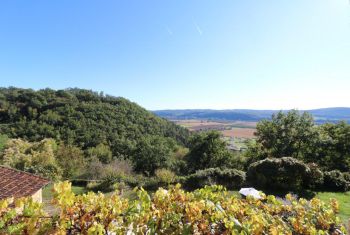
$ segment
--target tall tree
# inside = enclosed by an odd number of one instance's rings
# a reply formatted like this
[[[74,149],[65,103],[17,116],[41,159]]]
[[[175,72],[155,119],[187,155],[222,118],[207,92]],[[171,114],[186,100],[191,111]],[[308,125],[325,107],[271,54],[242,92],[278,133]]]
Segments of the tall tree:
[[[80,175],[86,165],[85,159],[84,156],[83,151],[77,147],[69,145],[65,145],[62,141],[55,152],[56,161],[61,168],[62,170],[62,177],[65,179],[71,179]]]
[[[227,143],[220,137],[222,137],[220,133],[215,131],[209,131],[211,132],[201,133],[193,136],[190,141],[190,150],[186,158],[188,165],[189,170],[193,172],[197,170],[209,168],[220,167],[229,167],[231,163],[232,158],[232,154],[227,148]]]
[[[134,167],[135,171],[144,173],[147,175],[154,175],[156,169],[165,168],[169,167],[170,161],[170,157],[176,149],[175,143],[172,139],[168,138],[163,138],[152,136],[146,136],[141,139],[138,145],[135,149],[135,153],[133,155],[133,159]]]
[[[315,147],[319,137],[319,134],[312,117],[309,113],[305,112],[301,113],[295,110],[293,110],[286,113],[280,112],[273,115],[271,120],[263,120],[257,124],[257,130],[256,134],[257,138],[257,143],[261,148],[261,150],[265,156],[278,157],[282,157],[289,156],[301,159],[306,158],[315,153]]]
[[[332,123],[324,124],[319,127],[320,131],[321,137],[318,147],[318,156],[316,159],[312,159],[320,165],[329,170],[337,169],[343,171],[350,171],[350,125],[344,122],[341,122],[336,124]]]

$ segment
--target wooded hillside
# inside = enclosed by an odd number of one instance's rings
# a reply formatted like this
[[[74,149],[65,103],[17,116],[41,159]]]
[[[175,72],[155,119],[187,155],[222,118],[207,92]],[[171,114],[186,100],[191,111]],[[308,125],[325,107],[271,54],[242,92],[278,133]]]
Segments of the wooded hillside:
[[[187,130],[155,115],[136,104],[126,99],[119,97],[115,97],[87,90],[79,89],[54,90],[50,89],[45,89],[36,91],[29,89],[12,88],[0,88],[0,132],[7,135],[10,138],[22,138],[31,141],[39,141],[45,138],[51,138],[86,149],[97,146],[100,144],[108,145],[111,149],[114,156],[130,156],[140,141],[146,137],[159,137],[169,139],[179,145],[186,145],[189,134]]]

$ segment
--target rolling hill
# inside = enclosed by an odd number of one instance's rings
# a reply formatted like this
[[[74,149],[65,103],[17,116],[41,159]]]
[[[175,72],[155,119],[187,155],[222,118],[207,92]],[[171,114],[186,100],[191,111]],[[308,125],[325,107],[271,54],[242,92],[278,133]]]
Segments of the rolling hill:
[[[278,110],[264,110],[242,109],[222,110],[200,109],[188,109],[186,110],[160,110],[154,111],[155,114],[161,117],[171,120],[201,119],[209,120],[230,121],[258,121],[264,119],[270,119],[272,114],[278,112]],[[308,110],[301,110],[311,113],[317,123],[345,121],[350,123],[350,108],[340,107],[334,108],[327,108]],[[287,112],[289,110],[283,110],[283,112]]]
[[[129,156],[135,148],[140,142],[142,138],[149,137],[166,138],[180,145],[186,145],[189,134],[188,130],[157,116],[136,104],[124,98],[105,95],[88,90],[78,89],[55,90],[49,89],[44,89],[36,91],[29,89],[12,88],[0,88],[0,134],[4,134],[11,138],[22,138],[31,141],[36,141],[46,138],[53,138],[59,141],[64,141],[65,143],[75,145],[83,149],[96,146],[102,143],[109,146],[115,156]]]

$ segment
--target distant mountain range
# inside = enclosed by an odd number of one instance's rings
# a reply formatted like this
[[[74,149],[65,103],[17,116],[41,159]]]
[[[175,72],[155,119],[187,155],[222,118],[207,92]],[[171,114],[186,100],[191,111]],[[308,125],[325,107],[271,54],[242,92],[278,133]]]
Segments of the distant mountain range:
[[[208,120],[229,121],[259,121],[263,119],[270,119],[273,113],[280,111],[278,110],[264,110],[242,109],[221,110],[203,109],[186,109],[184,110],[161,110],[153,111],[155,114],[161,117],[172,120],[200,119]],[[317,123],[332,122],[337,122],[343,120],[350,123],[350,108],[342,107],[336,107],[332,108],[326,108],[307,110],[299,110],[304,111],[311,113]],[[284,112],[288,112],[288,110],[281,110]]]

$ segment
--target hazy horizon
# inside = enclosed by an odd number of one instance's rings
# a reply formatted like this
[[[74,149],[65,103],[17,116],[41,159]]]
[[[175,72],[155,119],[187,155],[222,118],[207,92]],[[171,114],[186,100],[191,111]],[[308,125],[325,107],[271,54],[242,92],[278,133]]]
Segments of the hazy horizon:
[[[306,110],[328,107],[348,107],[350,98],[350,16],[350,5],[348,0],[306,0],[262,2],[258,0],[238,1],[181,0],[174,2],[156,0],[143,2],[106,0],[102,3],[95,1],[31,1],[0,1],[0,87],[12,86],[36,89],[45,88],[60,89],[76,87],[100,91],[115,96],[122,96],[150,110],[177,109],[250,109],[269,110],[292,109]]]
[[[260,109],[242,108],[235,108],[219,109],[205,108],[195,109],[197,108],[190,109],[192,108],[186,109],[178,109],[174,108],[176,109],[167,109],[149,110],[152,111],[164,111],[168,110],[172,111],[179,110],[205,110],[222,111],[239,110],[248,110],[265,111],[283,111],[292,110],[290,109]],[[342,109],[342,108],[346,109],[350,109],[350,107],[339,107],[333,106],[335,107],[325,107],[317,108],[305,109],[301,109],[293,108],[296,110],[302,111],[322,109],[338,109],[336,108]]]

